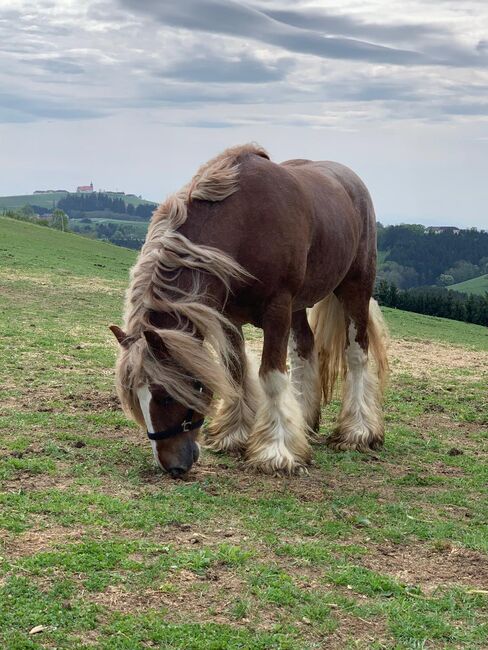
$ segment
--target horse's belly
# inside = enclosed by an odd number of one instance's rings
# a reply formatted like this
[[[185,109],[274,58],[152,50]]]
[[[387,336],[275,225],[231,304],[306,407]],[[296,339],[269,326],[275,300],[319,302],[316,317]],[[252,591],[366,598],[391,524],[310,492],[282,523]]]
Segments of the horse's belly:
[[[295,310],[301,309],[312,306],[329,294],[339,285],[347,274],[357,254],[358,237],[354,235],[335,242],[333,237],[326,242],[320,241],[311,247],[307,260],[307,266],[304,280],[299,292],[296,294],[293,305]]]

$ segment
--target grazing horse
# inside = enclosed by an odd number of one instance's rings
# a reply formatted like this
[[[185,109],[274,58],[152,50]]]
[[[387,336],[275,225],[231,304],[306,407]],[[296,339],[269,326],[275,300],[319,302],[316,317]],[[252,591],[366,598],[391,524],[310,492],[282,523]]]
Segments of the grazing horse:
[[[216,450],[243,452],[250,466],[271,474],[303,472],[312,459],[308,434],[319,427],[321,400],[330,401],[337,377],[342,376],[343,398],[338,424],[327,441],[335,449],[373,450],[383,443],[384,431],[381,409],[382,389],[387,370],[384,323],[377,305],[371,298],[375,276],[376,256],[375,213],[369,193],[359,177],[339,163],[296,160],[275,164],[257,144],[230,148],[201,167],[189,184],[167,199],[153,214],[145,243],[132,272],[126,299],[124,328],[110,326],[121,347],[116,372],[118,393],[124,410],[146,429],[158,464],[175,478],[185,475],[199,455],[198,433],[216,395],[221,401],[206,434],[206,444]],[[258,375],[246,357],[242,326],[249,323],[262,329],[265,341]],[[291,377],[287,371],[287,348],[290,356]]]

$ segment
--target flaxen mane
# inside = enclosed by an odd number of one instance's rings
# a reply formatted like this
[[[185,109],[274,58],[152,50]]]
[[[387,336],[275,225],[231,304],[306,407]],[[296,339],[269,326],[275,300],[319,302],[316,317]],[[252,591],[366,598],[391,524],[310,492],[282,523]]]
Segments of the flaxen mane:
[[[239,176],[239,157],[247,153],[268,157],[263,149],[255,145],[245,145],[227,150],[201,167],[188,185],[169,197],[153,214],[145,243],[131,274],[131,282],[127,293],[124,318],[126,332],[131,342],[130,346],[121,348],[117,369],[117,385],[120,398],[125,410],[143,424],[143,420],[134,391],[142,384],[149,382],[161,385],[180,403],[204,413],[209,409],[201,395],[196,391],[192,379],[198,379],[212,391],[229,400],[238,398],[239,389],[235,384],[228,369],[232,361],[233,351],[225,331],[233,327],[224,315],[203,301],[201,279],[205,273],[218,278],[229,291],[231,279],[245,280],[248,274],[238,263],[218,249],[195,244],[178,231],[188,217],[187,204],[193,200],[222,201],[238,190]],[[153,330],[161,337],[169,354],[169,361],[162,364],[152,355],[142,334],[144,330]],[[193,329],[158,329],[150,321],[151,312],[172,314],[181,322],[190,323]],[[174,282],[182,268],[193,270],[193,287],[188,290],[177,288]]]

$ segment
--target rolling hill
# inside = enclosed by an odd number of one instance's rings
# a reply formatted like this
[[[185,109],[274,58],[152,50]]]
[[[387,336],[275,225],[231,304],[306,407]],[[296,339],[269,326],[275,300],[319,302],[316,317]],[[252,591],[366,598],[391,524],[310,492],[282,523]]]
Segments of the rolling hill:
[[[322,435],[313,444],[314,462],[307,477],[278,478],[249,473],[241,458],[204,451],[188,482],[174,482],[155,469],[146,436],[123,416],[114,393],[113,378],[116,344],[106,325],[119,322],[128,275],[136,253],[109,244],[0,217],[0,647],[12,649],[142,650],[149,647],[173,650],[299,650],[361,648],[488,648],[486,614],[488,494],[487,403],[488,336],[486,328],[394,310],[384,310],[392,333],[391,357],[392,376],[386,399],[386,442],[384,450],[369,455],[329,452],[323,442],[339,409],[337,399],[323,410]],[[247,327],[247,338],[259,349],[261,332]]]
[[[46,192],[46,193],[22,195],[8,196],[0,197],[0,210],[17,209],[22,207],[27,204],[48,208],[52,208],[58,201],[66,196],[69,192]],[[141,204],[152,204],[153,202],[130,195],[115,192],[109,194],[113,198],[122,198],[126,204],[131,204],[136,207]]]
[[[17,209],[22,207],[27,204],[34,205],[46,208],[51,208],[56,205],[58,201],[66,196],[67,192],[48,192],[40,194],[6,196],[0,197],[0,210]]]
[[[465,293],[471,293],[479,295],[483,295],[484,293],[488,292],[488,274],[487,274],[462,282],[449,286],[446,288]]]

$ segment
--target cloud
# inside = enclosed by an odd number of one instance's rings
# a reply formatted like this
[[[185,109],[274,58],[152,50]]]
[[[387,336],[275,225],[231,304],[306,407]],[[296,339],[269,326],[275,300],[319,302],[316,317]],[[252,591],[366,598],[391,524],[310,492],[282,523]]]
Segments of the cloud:
[[[266,63],[255,57],[246,54],[242,54],[229,58],[209,53],[205,55],[188,56],[165,66],[159,71],[158,75],[165,78],[206,83],[263,83],[283,80],[293,63],[290,59],[278,61],[277,63]]]
[[[19,60],[23,63],[26,63],[32,66],[39,67],[51,73],[64,75],[81,74],[86,70],[78,63],[68,59],[59,57],[57,58],[49,58],[41,57],[39,58],[26,58]]]
[[[272,9],[262,9],[266,15],[280,22],[305,29],[326,33],[352,37],[360,37],[368,40],[388,42],[395,41],[406,42],[414,40],[420,36],[433,34],[445,36],[451,34],[447,29],[437,26],[417,23],[405,24],[384,24],[359,21],[355,18],[342,14],[335,14],[323,9],[311,8],[303,8],[298,11],[294,9]]]
[[[187,29],[222,34],[261,41],[268,44],[280,47],[292,52],[314,55],[323,58],[351,59],[394,64],[431,64],[436,62],[431,58],[418,52],[372,44],[361,40],[341,37],[325,36],[320,33],[280,22],[255,8],[238,3],[232,0],[178,0],[178,2],[161,2],[157,0],[119,0],[122,6],[136,13],[142,12],[164,24]]]
[[[68,120],[91,119],[105,115],[102,111],[94,109],[88,109],[77,106],[67,104],[64,99],[58,101],[48,100],[34,96],[31,97],[20,94],[0,92],[0,122],[33,122],[46,119],[59,120]]]

